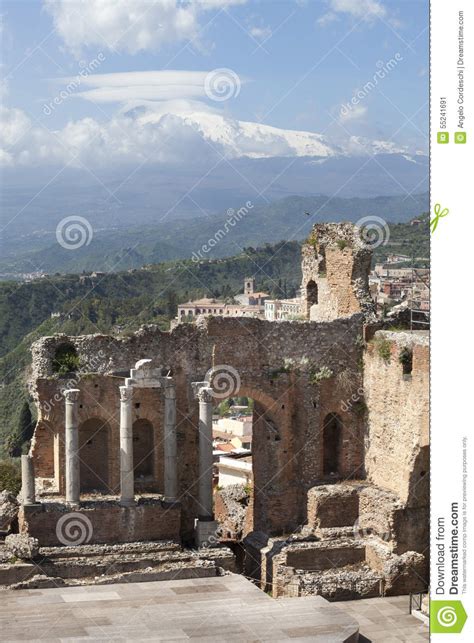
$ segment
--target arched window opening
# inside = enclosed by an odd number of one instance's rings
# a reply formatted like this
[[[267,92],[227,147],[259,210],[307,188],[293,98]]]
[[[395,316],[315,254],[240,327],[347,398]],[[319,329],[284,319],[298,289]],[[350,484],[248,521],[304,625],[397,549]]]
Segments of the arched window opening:
[[[306,287],[306,295],[308,306],[311,306],[318,303],[318,287],[315,281],[311,280]]]
[[[403,375],[411,375],[413,368],[413,351],[407,347],[403,347],[400,352],[399,356],[399,360],[402,365],[403,369]]]

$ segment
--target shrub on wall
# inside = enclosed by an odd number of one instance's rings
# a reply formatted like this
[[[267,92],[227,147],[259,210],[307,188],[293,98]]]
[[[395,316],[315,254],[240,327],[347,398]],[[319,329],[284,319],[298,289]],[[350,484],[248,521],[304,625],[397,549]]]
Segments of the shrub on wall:
[[[62,344],[57,349],[53,361],[53,371],[58,374],[62,375],[75,372],[79,369],[80,361],[75,348],[72,344]]]
[[[391,344],[388,340],[380,338],[375,339],[375,347],[378,355],[384,362],[389,363],[391,359]]]

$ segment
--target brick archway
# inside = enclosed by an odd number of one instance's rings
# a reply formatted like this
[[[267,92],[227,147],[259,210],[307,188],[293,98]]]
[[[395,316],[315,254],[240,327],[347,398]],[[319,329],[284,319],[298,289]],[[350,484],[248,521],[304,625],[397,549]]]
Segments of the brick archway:
[[[247,533],[251,531],[272,531],[271,505],[272,487],[279,479],[281,462],[278,454],[282,443],[282,436],[283,428],[279,415],[282,411],[282,404],[260,389],[244,384],[226,398],[245,397],[253,400],[252,445],[252,493],[247,514],[245,529]],[[221,402],[225,397],[216,401]]]

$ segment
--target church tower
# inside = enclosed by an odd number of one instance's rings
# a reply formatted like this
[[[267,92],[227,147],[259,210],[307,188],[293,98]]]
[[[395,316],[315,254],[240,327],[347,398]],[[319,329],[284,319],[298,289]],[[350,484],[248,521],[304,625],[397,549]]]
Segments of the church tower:
[[[255,278],[251,277],[249,277],[244,279],[244,294],[247,295],[251,295],[254,293],[255,289]]]

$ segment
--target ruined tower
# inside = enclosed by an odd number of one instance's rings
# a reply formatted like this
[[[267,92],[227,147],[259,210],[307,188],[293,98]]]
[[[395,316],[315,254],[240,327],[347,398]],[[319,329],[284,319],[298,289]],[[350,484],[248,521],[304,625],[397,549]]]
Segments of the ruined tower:
[[[374,306],[369,293],[368,282],[372,253],[370,246],[361,236],[359,228],[351,223],[325,223],[314,225],[313,229],[302,249],[302,298],[305,305],[303,312],[311,321],[328,321],[362,312],[369,318],[374,315]]]

